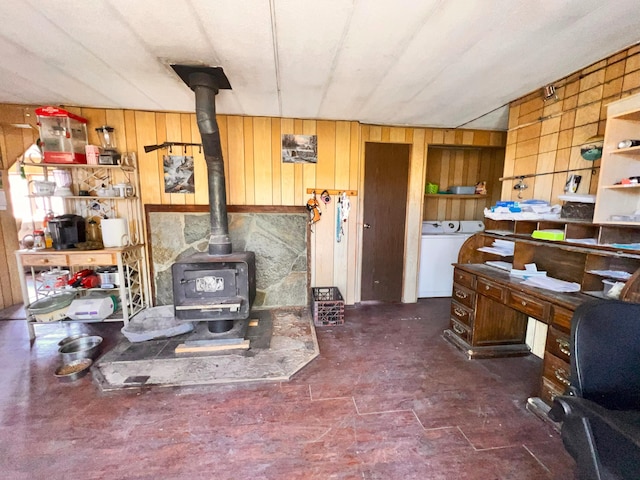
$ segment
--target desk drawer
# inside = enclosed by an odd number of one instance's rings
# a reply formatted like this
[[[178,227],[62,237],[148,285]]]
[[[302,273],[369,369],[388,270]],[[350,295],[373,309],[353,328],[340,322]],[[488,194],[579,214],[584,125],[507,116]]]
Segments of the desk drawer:
[[[570,384],[569,377],[570,379],[570,367],[568,363],[548,352],[545,352],[543,364],[543,377],[556,386],[557,390],[564,392]]]
[[[451,317],[450,324],[451,328],[454,333],[465,341],[469,343],[471,342],[471,331],[469,327],[459,322],[455,319]]]
[[[504,289],[503,287],[488,280],[484,278],[479,278],[477,281],[477,291],[481,294],[495,299],[503,303],[504,293]]]
[[[460,285],[473,289],[475,285],[476,276],[472,274],[456,268],[454,270],[454,282]]]
[[[57,253],[49,254],[48,252],[46,255],[34,254],[29,254],[21,255],[21,261],[24,266],[67,266],[67,254]]]
[[[571,330],[571,320],[573,315],[572,311],[562,307],[557,306],[553,306],[552,324],[557,328],[565,332],[569,333]]]
[[[108,265],[113,265],[117,264],[117,255],[113,253],[95,251],[93,252],[86,252],[69,255],[69,259],[70,265],[83,266]]]
[[[552,406],[554,397],[564,394],[564,390],[559,389],[557,385],[551,382],[545,378],[543,378],[542,381],[540,397],[547,405]]]
[[[548,313],[550,309],[550,305],[545,302],[529,296],[520,292],[509,290],[508,293],[507,304],[511,307],[541,321],[548,322]]]
[[[468,308],[463,306],[455,301],[451,301],[451,318],[454,318],[458,321],[472,328],[473,322],[473,311]]]
[[[475,304],[475,292],[474,292],[454,283],[453,288],[452,298],[457,302],[472,309],[474,308]]]
[[[570,363],[570,339],[569,335],[551,326],[548,331],[546,346],[546,350],[565,362]]]

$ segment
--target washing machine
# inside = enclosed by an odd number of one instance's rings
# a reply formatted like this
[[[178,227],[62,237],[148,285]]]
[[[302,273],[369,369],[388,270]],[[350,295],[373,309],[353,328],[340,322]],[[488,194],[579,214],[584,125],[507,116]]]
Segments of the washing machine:
[[[418,290],[418,298],[441,297],[447,297],[451,296],[453,284],[453,268],[452,264],[457,262],[459,250],[464,242],[471,236],[476,233],[484,230],[484,223],[480,221],[470,221],[445,220],[441,221],[424,221],[422,225],[422,234],[420,256]]]

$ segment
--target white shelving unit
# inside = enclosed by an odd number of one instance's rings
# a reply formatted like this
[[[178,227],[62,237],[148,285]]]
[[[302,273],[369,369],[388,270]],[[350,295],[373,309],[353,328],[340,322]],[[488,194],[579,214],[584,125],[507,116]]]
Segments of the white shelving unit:
[[[624,185],[620,183],[623,179],[640,175],[640,146],[625,148],[618,148],[619,143],[624,140],[633,139],[640,139],[640,93],[617,101],[608,105],[606,129],[593,223],[607,224],[640,225],[640,214],[636,214],[640,209],[640,184]]]
[[[130,245],[122,248],[106,248],[98,250],[83,250],[79,249],[61,250],[50,249],[38,250],[20,250],[15,253],[19,268],[23,300],[27,307],[31,302],[26,276],[29,271],[35,283],[35,299],[61,292],[53,290],[40,288],[39,272],[48,268],[59,268],[71,270],[71,274],[85,268],[94,269],[101,266],[117,266],[119,285],[113,289],[75,289],[76,295],[81,296],[96,290],[109,291],[119,297],[119,309],[111,316],[103,321],[121,321],[126,324],[131,317],[149,306],[150,296],[148,281],[148,267],[145,254],[142,208],[139,193],[140,187],[135,154],[124,154],[128,160],[126,164],[118,165],[26,163],[25,166],[43,169],[45,178],[52,180],[53,170],[64,169],[70,172],[72,179],[72,196],[59,196],[63,201],[65,213],[72,213],[87,218],[126,218],[128,222]],[[109,196],[99,196],[98,191],[103,188],[125,182],[133,186],[134,195],[129,197]],[[27,318],[30,338],[35,339],[34,325],[38,322],[33,318]],[[30,195],[31,198],[50,199],[49,197]]]

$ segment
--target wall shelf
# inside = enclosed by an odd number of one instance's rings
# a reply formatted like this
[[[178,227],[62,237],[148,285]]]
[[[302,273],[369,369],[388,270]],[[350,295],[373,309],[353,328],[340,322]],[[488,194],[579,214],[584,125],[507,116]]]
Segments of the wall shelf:
[[[427,198],[452,199],[482,199],[487,198],[487,194],[425,194],[424,197]]]

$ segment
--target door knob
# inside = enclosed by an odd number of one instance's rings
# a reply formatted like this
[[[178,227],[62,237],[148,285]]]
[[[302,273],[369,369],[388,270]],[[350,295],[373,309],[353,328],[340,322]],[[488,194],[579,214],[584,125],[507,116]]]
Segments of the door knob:
[[[366,223],[363,224],[365,225],[363,225],[365,229],[369,229],[371,228],[370,224]]]

